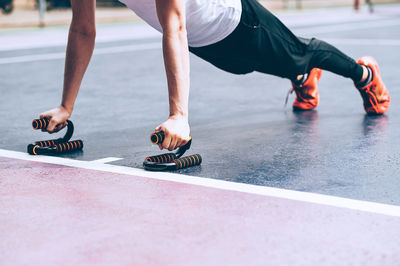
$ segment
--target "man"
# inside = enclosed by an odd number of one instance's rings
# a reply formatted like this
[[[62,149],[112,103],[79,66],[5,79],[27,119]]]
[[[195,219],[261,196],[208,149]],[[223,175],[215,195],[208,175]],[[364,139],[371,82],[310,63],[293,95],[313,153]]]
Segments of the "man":
[[[389,93],[381,79],[378,64],[372,57],[362,57],[356,62],[331,45],[319,40],[298,38],[275,17],[255,0],[121,0],[154,28],[162,32],[163,52],[168,85],[170,113],[168,119],[156,128],[157,131],[164,131],[166,136],[160,148],[172,150],[188,142],[190,131],[188,120],[189,74],[189,51],[218,67],[231,73],[242,74],[257,71],[290,79],[297,97],[293,104],[294,110],[310,110],[318,106],[318,83],[323,69],[352,79],[364,102],[365,111],[369,114],[382,114],[386,112],[390,103]],[[60,106],[40,115],[51,119],[47,131],[54,132],[63,128],[72,112],[82,79],[93,52],[95,40],[95,0],[71,0],[73,13],[67,48],[62,102]]]

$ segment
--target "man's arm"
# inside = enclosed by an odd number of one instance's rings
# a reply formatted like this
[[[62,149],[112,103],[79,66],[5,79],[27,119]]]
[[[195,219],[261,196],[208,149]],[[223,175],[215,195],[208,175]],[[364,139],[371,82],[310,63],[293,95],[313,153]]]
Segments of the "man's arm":
[[[156,131],[164,131],[166,137],[160,148],[172,150],[187,143],[189,138],[190,130],[188,122],[188,107],[190,82],[189,73],[190,69],[189,62],[189,56],[186,26],[185,0],[156,0],[157,14],[163,30],[163,49],[164,61],[168,83],[169,100],[170,112],[168,120],[156,128]]]
[[[48,117],[50,121],[47,131],[52,132],[56,132],[66,125],[66,121],[70,116],[73,110],[75,101],[84,75],[92,55],[94,49],[96,32],[95,23],[95,12],[96,0],[71,0],[71,3],[73,15],[69,31],[68,43],[67,47],[65,65],[63,93],[61,105],[56,108],[43,113],[40,117]]]

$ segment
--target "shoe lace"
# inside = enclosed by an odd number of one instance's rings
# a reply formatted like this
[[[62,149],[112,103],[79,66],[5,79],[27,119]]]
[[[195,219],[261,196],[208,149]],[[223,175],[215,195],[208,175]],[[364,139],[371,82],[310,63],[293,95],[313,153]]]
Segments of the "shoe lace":
[[[366,105],[373,108],[376,110],[377,106],[379,103],[377,97],[376,99],[376,94],[372,91],[376,88],[372,86],[370,87],[368,87],[363,90],[360,90],[364,103],[364,105]],[[368,105],[369,102],[369,106]]]

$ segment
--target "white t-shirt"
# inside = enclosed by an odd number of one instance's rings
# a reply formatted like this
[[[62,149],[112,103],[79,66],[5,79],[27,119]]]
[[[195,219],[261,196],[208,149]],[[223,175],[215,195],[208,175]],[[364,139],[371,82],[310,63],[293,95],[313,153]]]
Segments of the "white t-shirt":
[[[234,29],[239,25],[242,9],[241,0],[186,0],[186,27],[189,46],[198,47],[209,45],[222,40],[235,30]],[[155,0],[119,0],[127,6],[151,26],[160,32],[162,32],[162,28],[157,17]]]

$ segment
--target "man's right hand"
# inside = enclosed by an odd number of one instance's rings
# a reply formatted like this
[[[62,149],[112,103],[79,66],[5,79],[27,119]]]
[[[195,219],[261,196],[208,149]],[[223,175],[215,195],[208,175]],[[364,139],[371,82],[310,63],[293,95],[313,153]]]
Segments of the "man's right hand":
[[[66,108],[61,105],[58,107],[45,112],[40,115],[40,118],[46,118],[49,120],[49,124],[46,129],[42,129],[42,131],[46,131],[50,133],[54,133],[59,131],[64,128],[67,124],[66,120],[71,116],[71,112],[69,112]]]

